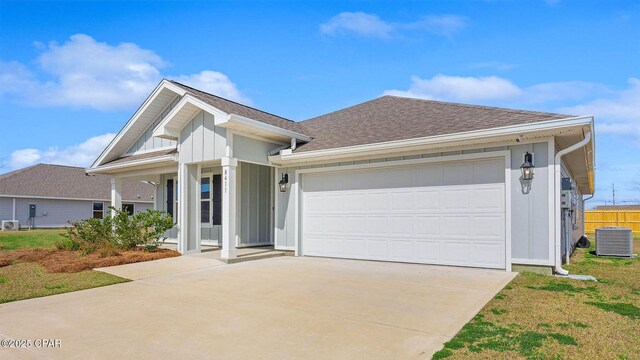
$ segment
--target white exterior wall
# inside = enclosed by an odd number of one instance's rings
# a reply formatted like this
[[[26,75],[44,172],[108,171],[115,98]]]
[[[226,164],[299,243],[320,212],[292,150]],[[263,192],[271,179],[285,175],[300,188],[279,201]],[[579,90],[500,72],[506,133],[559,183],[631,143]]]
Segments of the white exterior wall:
[[[294,210],[295,206],[294,195],[291,190],[295,183],[295,169],[341,166],[356,164],[427,158],[503,150],[511,150],[511,213],[512,229],[511,233],[512,249],[512,259],[518,259],[529,260],[535,262],[545,261],[551,263],[549,251],[550,247],[549,224],[549,179],[548,156],[548,142],[541,143],[476,149],[396,157],[344,162],[309,166],[278,168],[274,177],[274,188],[284,172],[289,174],[288,192],[276,192],[274,226],[275,244],[277,248],[293,250],[295,243],[295,217]],[[520,181],[521,172],[520,167],[523,161],[522,155],[526,151],[533,151],[535,155],[535,174],[531,189],[528,193],[523,192]]]
[[[270,167],[247,163],[239,163],[239,171],[240,185],[238,191],[238,205],[239,246],[254,246],[267,245],[272,243],[271,236],[272,228],[271,223],[272,201],[271,197],[272,191],[272,172]]]
[[[68,200],[54,199],[16,198],[16,218],[19,222],[21,227],[28,227],[29,211],[29,204],[36,204],[36,210],[35,227],[46,228],[56,228],[69,226],[69,220],[70,222],[91,218],[93,215],[93,202],[104,202],[104,213],[106,216],[110,202],[108,201]],[[12,220],[12,198],[0,198],[0,220]],[[153,209],[153,203],[147,203],[123,201],[123,203],[135,203],[135,213],[145,211],[148,209]]]
[[[128,154],[132,154],[164,148],[175,147],[177,143],[176,141],[164,139],[152,136],[153,130],[158,124],[169,112],[177,103],[180,99],[180,97],[176,97],[162,112],[136,141],[127,152]]]
[[[167,211],[167,180],[177,178],[177,173],[172,173],[168,174],[162,174],[160,177],[160,183],[156,187],[157,210]],[[165,236],[168,240],[173,242],[177,241],[177,226],[175,226],[166,232]]]
[[[233,142],[234,150],[234,157],[241,161],[266,165],[270,165],[268,159],[268,154],[269,152],[282,146],[282,145],[234,134]]]
[[[180,163],[194,163],[206,161],[218,160],[224,156],[226,141],[226,129],[214,126],[214,115],[200,110],[181,131],[180,136],[180,144],[179,159]]]
[[[584,207],[583,196],[577,188],[569,170],[564,161],[562,161],[561,168],[561,177],[563,178],[567,177],[571,178],[575,188],[572,191],[574,195],[575,203],[573,207],[574,212],[571,217],[567,219],[567,223],[560,225],[563,226],[570,226],[569,231],[570,235],[568,239],[564,228],[561,228],[562,246],[561,246],[563,257],[566,255],[566,249],[567,251],[566,243],[569,239],[572,248],[573,249],[578,240],[584,235],[583,221],[584,211]]]

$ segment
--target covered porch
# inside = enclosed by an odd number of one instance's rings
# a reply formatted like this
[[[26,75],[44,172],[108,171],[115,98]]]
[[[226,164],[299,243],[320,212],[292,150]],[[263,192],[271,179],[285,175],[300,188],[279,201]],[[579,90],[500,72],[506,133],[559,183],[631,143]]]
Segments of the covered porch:
[[[111,200],[114,208],[122,209],[122,194],[125,181],[143,181],[155,185],[154,209],[165,211],[173,217],[176,226],[166,233],[166,242],[183,254],[199,253],[208,250],[218,251],[221,259],[232,260],[239,257],[239,249],[272,246],[274,242],[273,225],[273,215],[274,181],[275,171],[269,166],[240,161],[234,158],[225,158],[215,161],[206,161],[194,163],[178,163],[177,159],[159,162],[154,166],[142,169],[134,165],[136,159],[131,159],[131,164],[111,172],[112,178]]]

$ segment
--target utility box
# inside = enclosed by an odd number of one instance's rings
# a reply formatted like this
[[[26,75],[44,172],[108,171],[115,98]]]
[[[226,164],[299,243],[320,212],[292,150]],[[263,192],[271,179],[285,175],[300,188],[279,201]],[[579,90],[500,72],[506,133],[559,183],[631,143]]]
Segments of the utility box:
[[[633,243],[632,232],[630,228],[620,227],[601,227],[596,229],[596,255],[601,256],[610,256],[629,257],[633,257]]]
[[[36,216],[36,204],[29,204],[29,217],[31,218],[35,218]]]
[[[572,208],[573,198],[573,192],[570,190],[562,190],[561,193],[561,208],[565,209],[569,209]]]

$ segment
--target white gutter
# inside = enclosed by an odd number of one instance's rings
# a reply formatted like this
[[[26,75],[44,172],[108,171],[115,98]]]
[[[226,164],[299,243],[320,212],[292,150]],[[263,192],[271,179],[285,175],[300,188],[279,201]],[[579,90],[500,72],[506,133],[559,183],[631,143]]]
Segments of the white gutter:
[[[15,196],[12,200],[12,220],[15,221],[16,219],[16,200]]]
[[[487,138],[493,138],[503,136],[519,136],[529,133],[559,130],[557,129],[591,124],[593,116],[581,116],[545,121],[522,125],[514,125],[497,128],[470,131],[466,132],[392,141],[370,144],[295,153],[286,151],[278,157],[269,158],[272,162],[280,164],[288,162],[322,160],[329,158],[348,157],[370,154],[374,152],[386,152],[414,147],[435,146],[442,146],[459,142],[467,144],[471,141],[481,141]]]
[[[124,162],[118,164],[102,166],[94,168],[90,168],[85,170],[86,174],[95,173],[100,173],[105,171],[121,169],[136,166],[140,166],[153,164],[157,163],[174,161],[178,161],[176,154],[171,154],[158,157],[136,161]]]
[[[569,147],[559,151],[555,156],[554,161],[554,222],[555,234],[554,238],[555,242],[555,267],[554,269],[557,274],[564,275],[569,275],[568,271],[562,268],[561,239],[561,222],[560,218],[561,210],[561,158],[565,155],[585,146],[591,141],[591,130],[585,134],[584,139],[577,143]]]

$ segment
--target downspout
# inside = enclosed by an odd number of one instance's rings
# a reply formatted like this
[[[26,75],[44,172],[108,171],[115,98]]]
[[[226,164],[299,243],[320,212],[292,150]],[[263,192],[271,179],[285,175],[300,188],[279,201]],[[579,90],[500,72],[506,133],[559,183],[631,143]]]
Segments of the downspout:
[[[561,222],[560,218],[561,210],[560,208],[561,204],[561,158],[565,155],[583,147],[591,141],[591,133],[590,131],[585,134],[584,139],[577,143],[569,147],[559,151],[555,156],[554,161],[554,224],[555,234],[554,238],[555,242],[555,263],[554,270],[557,274],[564,275],[569,275],[568,271],[562,268],[561,239]]]

